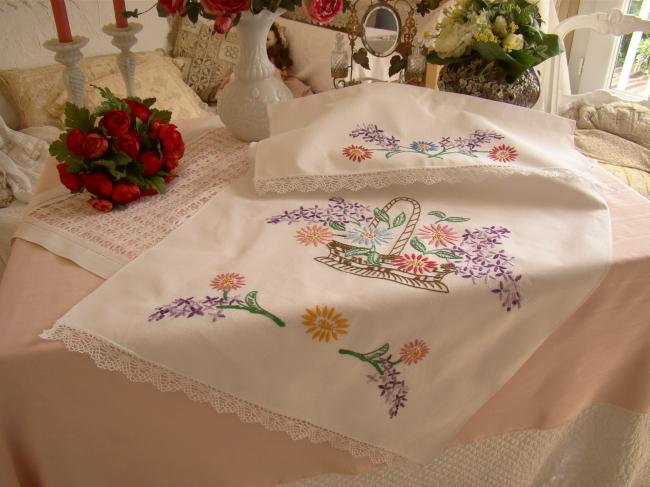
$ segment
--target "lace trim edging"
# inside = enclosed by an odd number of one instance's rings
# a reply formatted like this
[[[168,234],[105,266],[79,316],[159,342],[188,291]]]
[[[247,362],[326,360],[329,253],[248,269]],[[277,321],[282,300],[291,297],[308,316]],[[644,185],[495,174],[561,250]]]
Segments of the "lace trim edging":
[[[261,194],[270,192],[283,194],[294,191],[299,192],[309,192],[321,190],[332,192],[343,190],[357,191],[367,187],[379,189],[394,185],[407,185],[418,183],[429,185],[440,183],[447,183],[454,184],[466,181],[474,182],[483,181],[486,176],[494,176],[501,178],[517,175],[529,176],[534,175],[552,179],[556,178],[572,181],[580,181],[595,189],[604,189],[603,185],[588,175],[581,174],[565,168],[541,169],[531,169],[516,167],[473,166],[468,166],[441,168],[420,168],[393,170],[358,174],[317,175],[291,176],[277,178],[255,179],[254,183],[256,191]]]
[[[281,431],[287,434],[294,440],[307,439],[313,443],[327,442],[334,448],[346,451],[355,457],[367,457],[373,464],[392,464],[405,460],[399,455],[350,438],[307,422],[272,412],[166,368],[143,359],[106,340],[79,329],[67,325],[63,320],[59,320],[52,328],[44,331],[39,335],[42,339],[61,341],[68,350],[88,354],[99,368],[123,373],[131,382],[148,382],[162,392],[182,391],[190,400],[201,403],[209,403],[218,413],[235,413],[243,423],[257,423],[270,431]]]

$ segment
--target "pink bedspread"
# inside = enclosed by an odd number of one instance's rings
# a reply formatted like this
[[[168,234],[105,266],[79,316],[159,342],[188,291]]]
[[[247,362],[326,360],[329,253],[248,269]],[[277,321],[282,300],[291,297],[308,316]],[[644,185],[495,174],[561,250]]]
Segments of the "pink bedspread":
[[[323,444],[292,440],[286,434],[268,432],[261,426],[242,423],[232,414],[215,414],[211,406],[190,401],[181,393],[160,393],[148,384],[132,384],[122,375],[101,370],[86,356],[67,352],[59,342],[45,342],[36,336],[103,281],[98,277],[32,243],[16,240],[0,289],[0,486],[118,486],[169,485],[265,486],[323,473],[356,473],[371,468],[369,463]],[[499,434],[534,428],[551,428],[568,422],[591,404],[606,403],[645,413],[650,407],[650,202],[623,186],[603,171],[599,176],[619,191],[606,194],[612,213],[614,247],[612,268],[598,290],[548,339],[498,393],[481,408],[456,437],[454,444],[471,442]],[[46,186],[51,180],[51,170],[44,180]]]

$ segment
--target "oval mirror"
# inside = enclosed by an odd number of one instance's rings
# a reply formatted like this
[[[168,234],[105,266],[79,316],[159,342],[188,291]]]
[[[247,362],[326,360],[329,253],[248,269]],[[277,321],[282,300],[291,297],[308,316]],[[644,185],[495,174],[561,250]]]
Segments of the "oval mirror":
[[[396,10],[390,6],[383,4],[378,4],[370,7],[364,15],[362,23],[362,41],[369,53],[375,56],[384,57],[393,53],[399,43],[401,25],[399,16]]]

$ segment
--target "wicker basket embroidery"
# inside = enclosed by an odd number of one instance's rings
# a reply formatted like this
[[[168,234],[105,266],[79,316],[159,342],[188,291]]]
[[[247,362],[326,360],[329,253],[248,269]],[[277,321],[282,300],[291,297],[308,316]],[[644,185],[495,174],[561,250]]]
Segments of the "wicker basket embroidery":
[[[401,213],[394,219],[392,228],[397,228],[406,223],[401,234],[388,253],[384,254],[371,249],[351,245],[334,240],[328,242],[329,255],[325,257],[318,257],[314,260],[340,271],[364,277],[384,279],[408,286],[437,292],[448,293],[449,289],[442,281],[446,276],[454,271],[455,265],[450,263],[442,264],[439,269],[427,274],[418,274],[407,272],[397,267],[393,261],[400,256],[406,245],[411,239],[414,231],[418,223],[421,211],[419,203],[415,200],[407,197],[397,197],[390,201],[380,210],[375,210],[373,219],[367,228],[376,230],[381,220],[391,226],[389,211],[399,202],[407,202],[411,204],[412,208],[408,222],[405,221],[405,214]],[[345,227],[337,222],[331,222],[330,226],[335,230],[344,231]]]

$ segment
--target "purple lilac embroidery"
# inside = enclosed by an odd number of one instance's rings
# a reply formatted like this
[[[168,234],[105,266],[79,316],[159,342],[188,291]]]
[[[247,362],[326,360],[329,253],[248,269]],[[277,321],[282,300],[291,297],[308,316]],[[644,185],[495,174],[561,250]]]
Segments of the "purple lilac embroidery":
[[[514,257],[508,255],[501,247],[503,240],[509,238],[510,230],[501,226],[491,226],[472,230],[466,229],[459,244],[453,247],[453,252],[462,257],[460,260],[454,260],[456,274],[473,282],[482,281],[486,283],[491,280],[498,280],[498,288],[492,289],[492,292],[498,295],[502,305],[509,312],[515,307],[520,308],[522,299],[519,290],[519,285],[522,275],[513,273]]]
[[[308,208],[301,207],[293,210],[287,210],[280,214],[266,219],[266,223],[274,224],[286,223],[290,225],[294,223],[303,222],[308,222],[315,223],[326,226],[332,221],[347,223],[354,220],[369,223],[373,217],[370,207],[356,202],[349,202],[339,197],[333,197],[329,199],[328,207],[319,207],[318,205]]]

